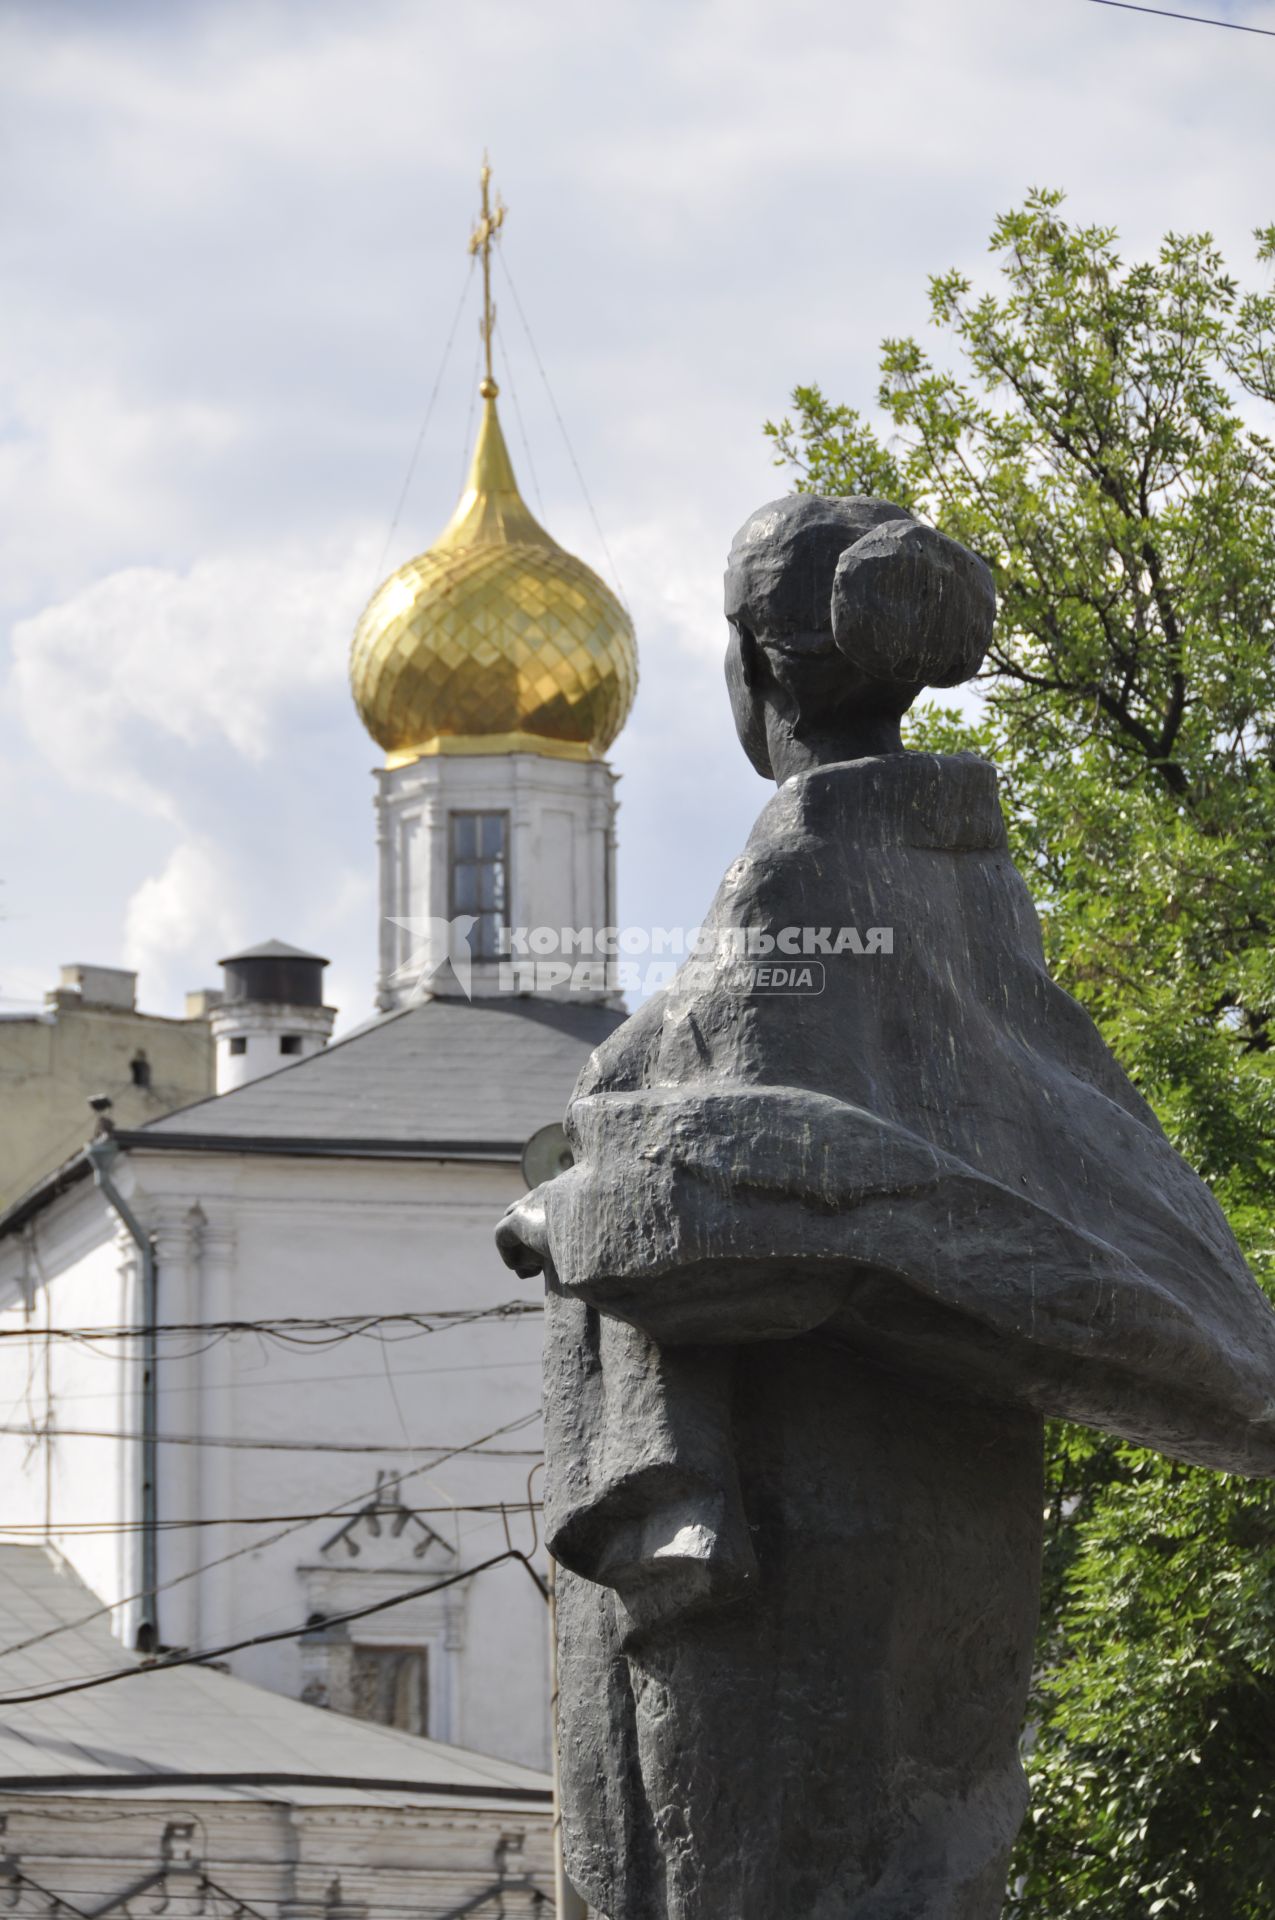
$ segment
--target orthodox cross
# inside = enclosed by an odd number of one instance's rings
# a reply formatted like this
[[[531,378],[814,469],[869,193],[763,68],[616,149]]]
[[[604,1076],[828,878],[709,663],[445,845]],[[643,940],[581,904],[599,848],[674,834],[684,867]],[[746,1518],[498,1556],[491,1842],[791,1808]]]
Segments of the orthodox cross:
[[[492,345],[496,310],[491,295],[491,250],[504,221],[506,208],[497,194],[493,207],[490,194],[491,169],[485,154],[480,174],[481,196],[481,214],[470,238],[470,253],[481,257],[483,277],[483,312],[480,329],[485,349],[485,377],[479,390],[484,398],[493,398],[499,393],[493,370]]]

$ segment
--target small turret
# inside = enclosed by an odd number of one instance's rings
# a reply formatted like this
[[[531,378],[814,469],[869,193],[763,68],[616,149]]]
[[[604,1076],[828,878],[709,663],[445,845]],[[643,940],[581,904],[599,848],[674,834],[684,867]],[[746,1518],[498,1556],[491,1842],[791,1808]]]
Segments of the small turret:
[[[216,1048],[216,1092],[223,1093],[318,1051],[328,1044],[337,1010],[323,1003],[323,976],[328,960],[275,939],[222,959],[224,985],[221,1000],[208,1014]]]

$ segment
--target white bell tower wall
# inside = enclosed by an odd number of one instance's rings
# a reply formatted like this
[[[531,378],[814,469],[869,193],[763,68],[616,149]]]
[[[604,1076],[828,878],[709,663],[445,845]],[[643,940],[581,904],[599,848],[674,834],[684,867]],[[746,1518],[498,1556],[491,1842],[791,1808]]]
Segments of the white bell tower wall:
[[[616,776],[605,761],[559,758],[530,751],[426,755],[402,766],[377,769],[380,929],[377,1007],[391,1012],[422,995],[422,950],[431,937],[431,926],[475,913],[480,923],[470,934],[469,992],[475,998],[501,992],[494,915],[504,927],[598,930],[615,924]],[[445,995],[462,991],[450,968],[444,968],[423,989]],[[608,1002],[616,997],[600,990],[589,997]],[[505,897],[493,908],[496,890]]]

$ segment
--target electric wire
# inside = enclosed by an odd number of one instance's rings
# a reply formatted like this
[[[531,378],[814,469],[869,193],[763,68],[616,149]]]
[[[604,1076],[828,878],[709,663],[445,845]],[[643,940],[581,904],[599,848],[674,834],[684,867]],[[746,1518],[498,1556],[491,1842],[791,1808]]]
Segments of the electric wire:
[[[162,1337],[253,1334],[300,1346],[337,1344],[354,1337],[376,1337],[377,1328],[401,1326],[408,1330],[403,1337],[444,1332],[485,1320],[513,1319],[544,1311],[540,1301],[513,1300],[478,1309],[421,1310],[339,1316],[282,1316],[277,1318],[163,1322],[149,1330],[139,1325],[72,1326],[40,1328],[0,1328],[0,1340],[20,1339],[40,1343],[53,1338],[87,1342],[139,1340],[150,1331]],[[311,1340],[303,1336],[310,1332],[332,1334],[332,1340]]]
[[[1223,20],[1213,17],[1197,16],[1140,4],[1135,4],[1133,0],[1091,0],[1091,3],[1171,19],[1197,24],[1201,24],[1268,37],[1275,37],[1275,29],[1263,28],[1246,23]]]
[[[496,1448],[479,1445],[451,1448],[449,1443],[405,1443],[401,1438],[374,1442],[342,1442],[304,1439],[246,1438],[236,1435],[156,1434],[157,1445],[232,1450],[297,1452],[307,1454],[370,1455],[400,1454],[404,1452],[461,1452],[488,1458],[539,1458],[539,1449]],[[31,1439],[86,1439],[112,1441],[129,1444],[140,1443],[147,1437],[140,1432],[122,1429],[65,1426],[0,1424],[0,1434]]]
[[[56,1894],[33,1879],[19,1868],[9,1878],[9,1885],[16,1888],[28,1887],[51,1903],[49,1918],[61,1912],[69,1913],[76,1920],[88,1920],[88,1916],[63,1896]]]
[[[119,1667],[77,1680],[47,1687],[0,1694],[0,1706],[21,1706],[92,1690],[121,1681],[193,1665],[203,1665],[255,1647],[298,1638],[384,1612],[396,1606],[440,1592],[498,1566],[515,1561],[524,1565],[538,1586],[544,1586],[526,1554],[511,1546],[482,1562],[431,1583],[352,1608],[282,1629],[275,1629],[208,1648],[145,1662],[136,1666]]]
[[[455,337],[469,294],[475,263],[471,257],[425,412],[381,554],[371,592],[375,592],[382,583],[386,561],[410,490],[437,401]]]
[[[200,1833],[200,1852],[188,1865],[160,1857],[145,1892],[162,1892],[162,1904],[148,1911],[163,1912],[173,1898],[200,1901],[194,1911],[203,1912],[202,1896],[207,1893],[233,1904],[232,1920],[248,1915],[253,1920],[267,1920],[261,1909],[213,1878],[214,1872],[243,1870],[244,1860],[211,1861],[206,1822],[188,1806],[183,1815]],[[13,1845],[21,1836],[11,1823],[4,1834],[10,1849],[0,1862],[0,1884],[16,1896],[6,1905],[12,1911],[23,1886],[50,1903],[48,1920],[63,1912],[78,1920],[96,1920],[114,1910],[130,1915],[130,1903],[143,1891],[134,1880],[112,1890],[77,1885],[73,1895],[56,1893],[24,1871],[22,1849]],[[155,1829],[155,1845],[160,1845],[171,1814],[167,1807],[108,1807],[95,1800],[92,1816],[94,1826],[143,1821]],[[374,1868],[378,1886],[390,1877],[404,1893],[423,1875],[429,1877],[431,1888],[436,1862],[381,1862]],[[83,1808],[68,1811],[42,1804],[37,1811],[28,1807],[9,1808],[8,1821],[37,1821],[37,1834],[48,1824],[84,1825]],[[378,1913],[421,1915],[420,1900],[409,1902],[379,1897],[373,1902],[356,1904],[370,1918]],[[100,1868],[106,1863],[97,1857],[64,1853],[58,1856],[59,1864],[73,1873],[84,1867]],[[533,1874],[503,1881],[501,1891],[536,1894]],[[315,1776],[314,1785],[349,1787],[361,1784],[356,1779]],[[73,1785],[94,1792],[92,1776],[78,1776]],[[255,1872],[264,1866],[287,1869],[287,1862],[273,1859],[256,1863]],[[139,1776],[139,1783],[154,1786],[156,1775]],[[475,1796],[482,1797],[482,1785],[475,1785]]]
[[[26,1887],[50,1904],[44,1920],[56,1920],[59,1914],[71,1915],[72,1920],[104,1920],[116,1911],[131,1920],[140,1904],[158,1894],[168,1881],[173,1883],[169,1899],[197,1902],[207,1893],[233,1908],[227,1919],[269,1920],[264,1908],[230,1891],[198,1868],[169,1866],[165,1872],[157,1868],[155,1880],[141,1893],[136,1887],[112,1891],[76,1887],[74,1897],[56,1893],[19,1869],[6,1878],[0,1876],[0,1887],[15,1888]],[[431,1861],[405,1866],[378,1864],[374,1871],[378,1878],[388,1872],[424,1880],[423,1898],[413,1901],[374,1899],[370,1901],[356,1900],[348,1904],[365,1920],[377,1920],[377,1915],[412,1915],[417,1920],[424,1920],[427,1910],[422,1900],[441,1897],[436,1890],[437,1863]],[[534,1904],[518,1912],[551,1914],[551,1896],[538,1887],[533,1877],[520,1877],[494,1883],[483,1905],[521,1894]],[[94,1806],[92,1816],[94,1824],[115,1817],[143,1817],[162,1827],[162,1818],[153,1812],[113,1816]],[[83,1865],[98,1868],[104,1863],[94,1857],[63,1855],[58,1864],[73,1870]],[[286,1870],[286,1863],[274,1858],[254,1863],[254,1877],[266,1869]],[[315,1912],[330,1912],[335,1920],[348,1909],[342,1901],[329,1910],[321,1899],[313,1903]],[[285,1897],[259,1896],[280,1911],[293,1904]],[[449,1920],[454,1920],[458,1911],[477,1913],[482,1909],[471,1906],[449,1910]],[[218,1870],[234,1871],[243,1869],[243,1860],[233,1860]],[[483,1787],[475,1782],[474,1798],[483,1798]],[[73,1784],[81,1789],[91,1778],[85,1775]],[[338,1783],[357,1788],[357,1779]],[[81,1811],[71,1817],[82,1823],[85,1814]],[[201,1903],[193,1908],[195,1915],[205,1911]],[[328,1785],[323,1779],[316,1779],[316,1786]],[[492,1903],[491,1912],[495,1916],[499,1910]],[[189,1887],[180,1886],[182,1881],[193,1882]],[[157,1784],[154,1775],[146,1783]],[[41,1818],[56,1817],[42,1812]],[[508,1905],[502,1911],[513,1914]]]
[[[543,521],[545,511],[533,455],[524,422],[513,372],[512,363],[502,329],[496,328],[495,339],[500,351],[503,370],[511,398],[538,510]]]
[[[250,1541],[196,1567],[187,1570],[157,1585],[152,1592],[156,1596],[232,1562],[250,1553],[258,1553],[279,1543],[309,1524],[309,1520],[290,1523],[263,1540]],[[124,1607],[153,1596],[150,1590],[138,1590],[110,1603],[101,1605],[74,1621],[61,1622],[0,1650],[0,1660],[70,1632],[78,1630]],[[397,1486],[491,1441],[517,1432],[542,1416],[538,1406],[515,1420],[482,1436],[468,1447],[460,1447],[396,1475]],[[356,1500],[367,1502],[375,1498],[381,1485],[379,1481],[359,1494],[345,1496],[319,1518],[337,1518]]]
[[[210,1891],[217,1897],[232,1902],[233,1910],[231,1920],[241,1920],[241,1916],[250,1916],[250,1920],[267,1920],[260,1909],[215,1883],[206,1873],[201,1873],[200,1882],[200,1891]]]
[[[255,1392],[266,1385],[272,1394],[299,1388],[312,1393],[317,1382],[325,1389],[333,1385],[384,1379],[383,1369],[316,1373],[310,1372],[280,1374],[267,1367],[244,1370],[231,1378],[218,1381],[187,1381],[154,1387],[157,1400],[175,1397],[184,1403],[208,1393]],[[443,1375],[452,1378],[471,1373],[509,1373],[541,1369],[540,1358],[530,1358],[419,1367],[396,1366],[392,1373],[397,1384]],[[121,1382],[117,1376],[107,1385],[89,1389],[69,1391],[57,1386],[55,1396],[62,1403],[116,1401],[122,1395],[137,1397],[147,1390],[139,1381]],[[164,1354],[165,1365],[179,1364],[192,1356],[186,1352]],[[119,1355],[110,1355],[112,1362],[120,1361]],[[6,1418],[15,1410],[11,1405]]]
[[[163,1876],[147,1891],[168,1890],[170,1881],[179,1897],[196,1897],[205,1891],[233,1904],[237,1911],[265,1920],[262,1910],[212,1878],[215,1872],[235,1872],[244,1866],[242,1860],[211,1860],[207,1827],[199,1814],[186,1807],[181,1817],[200,1830],[200,1855],[189,1864],[157,1859],[157,1871]],[[68,1912],[80,1920],[94,1920],[66,1894],[41,1884],[22,1868],[23,1850],[12,1843],[22,1837],[14,1826],[5,1834],[11,1850],[0,1862],[0,1888],[27,1887],[51,1903],[49,1920],[58,1912]],[[112,1826],[142,1820],[155,1831],[157,1848],[172,1812],[165,1807],[104,1807],[100,1801],[92,1809],[93,1826]],[[419,1862],[377,1860],[376,1881],[393,1880],[405,1894],[423,1873],[432,1880],[439,1863],[432,1859]],[[10,1806],[10,1821],[30,1819],[43,1826],[84,1826],[84,1807],[69,1811],[42,1805],[37,1809]],[[129,1896],[136,1900],[136,1883],[119,1887],[75,1887],[75,1901],[96,1901],[98,1915],[117,1907],[129,1910]],[[414,1914],[421,1920],[421,1903],[384,1899],[379,1892],[368,1914]],[[74,1873],[84,1866],[102,1866],[102,1861],[64,1852],[57,1863]],[[533,1874],[503,1883],[502,1893],[537,1893]],[[332,1781],[317,1775],[315,1786],[360,1786],[357,1780]],[[81,1774],[76,1785],[90,1793],[95,1790],[91,1774]],[[259,1860],[254,1867],[289,1868],[287,1860]],[[154,1774],[138,1777],[148,1786],[157,1786]],[[136,1856],[146,1844],[143,1836],[136,1844]]]
[[[64,1537],[99,1537],[139,1533],[152,1526],[159,1532],[177,1532],[224,1526],[276,1525],[289,1522],[301,1524],[330,1519],[358,1519],[370,1513],[379,1517],[405,1515],[415,1519],[456,1514],[497,1515],[509,1509],[509,1501],[491,1501],[474,1503],[455,1502],[428,1506],[362,1505],[337,1513],[327,1510],[313,1512],[162,1519],[154,1522],[140,1520],[62,1521],[51,1528],[44,1522],[11,1522],[0,1525],[0,1546],[17,1537],[18,1544],[29,1540],[56,1541]],[[515,1509],[521,1513],[531,1507],[540,1512],[544,1503],[518,1501]]]
[[[416,1454],[423,1450],[413,1444],[404,1412],[400,1401],[387,1347],[382,1343],[380,1352],[385,1382],[394,1411],[405,1445],[405,1450],[410,1454]]]
[[[626,612],[630,611],[619,573],[609,547],[585,479],[522,306],[512,274],[502,250],[498,249],[497,254],[532,355],[538,370],[600,544],[616,586],[618,597]]]
[[[482,342],[480,325],[480,339],[475,355],[469,390],[470,396],[462,454],[462,461],[458,493],[463,494],[469,471],[471,446],[473,439],[473,425],[479,389],[479,373],[482,362]]]

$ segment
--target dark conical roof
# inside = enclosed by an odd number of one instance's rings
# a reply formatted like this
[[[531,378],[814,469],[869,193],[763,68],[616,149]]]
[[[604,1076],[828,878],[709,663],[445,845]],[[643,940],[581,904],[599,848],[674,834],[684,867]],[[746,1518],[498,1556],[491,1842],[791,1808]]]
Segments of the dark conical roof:
[[[297,959],[325,966],[331,963],[326,958],[275,939],[270,939],[255,946],[224,957],[216,963],[222,966],[233,965],[245,960],[270,959]]]

